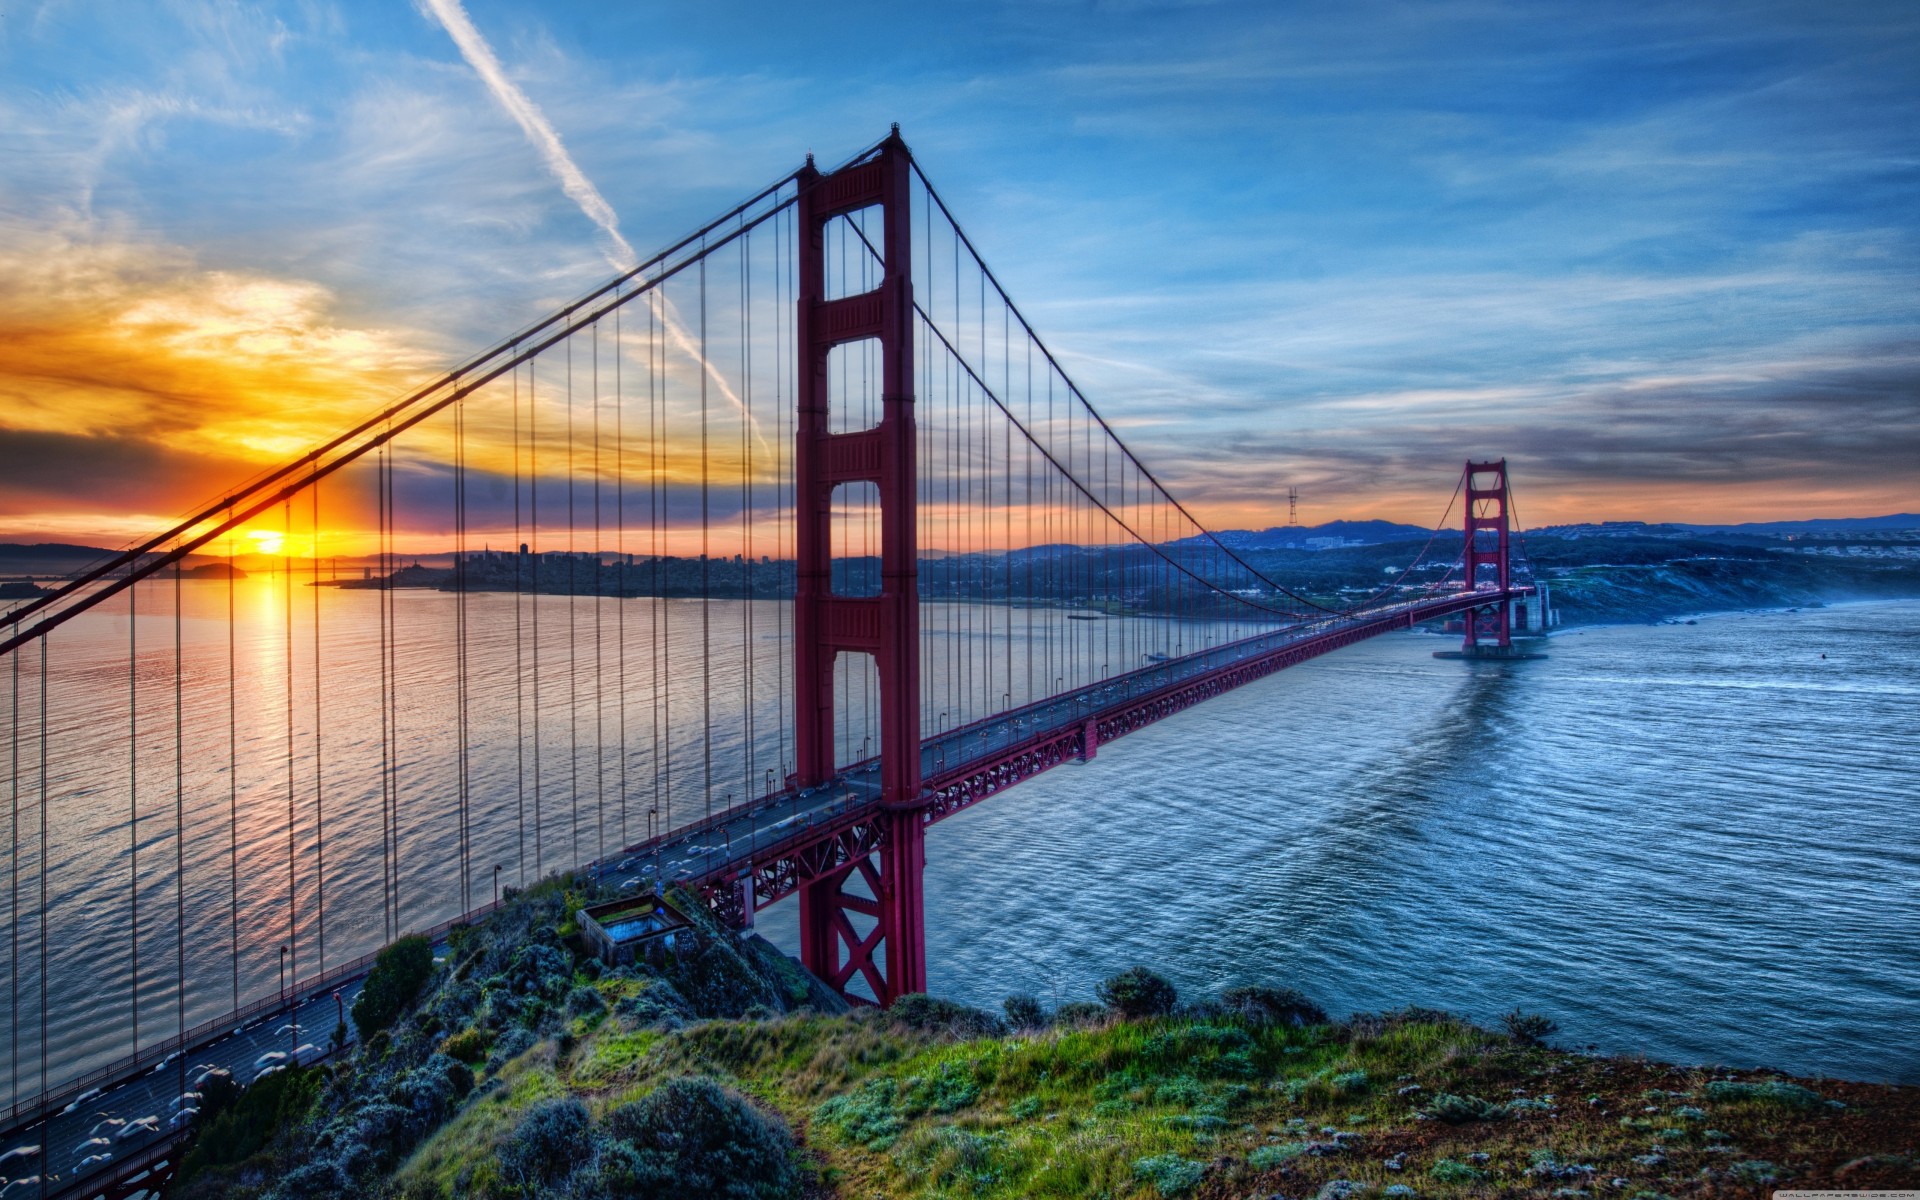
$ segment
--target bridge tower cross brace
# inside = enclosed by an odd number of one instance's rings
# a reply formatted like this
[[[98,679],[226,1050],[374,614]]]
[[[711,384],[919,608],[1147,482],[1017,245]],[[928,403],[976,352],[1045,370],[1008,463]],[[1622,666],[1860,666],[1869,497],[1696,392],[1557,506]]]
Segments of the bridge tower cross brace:
[[[1496,645],[1504,650],[1511,647],[1511,602],[1505,598],[1510,588],[1510,562],[1509,491],[1506,460],[1466,463],[1464,485],[1466,496],[1464,565],[1466,586],[1470,589],[1480,586],[1480,566],[1492,566],[1502,602],[1484,609],[1468,609],[1465,614],[1464,650],[1473,654],[1483,634],[1491,635]],[[1479,535],[1484,531],[1492,533],[1491,545]]]
[[[896,128],[872,159],[825,175],[808,163],[798,179],[796,515],[795,677],[796,783],[815,788],[835,777],[833,681],[838,654],[865,653],[876,659],[881,709],[881,799],[876,852],[802,884],[799,890],[802,960],[817,976],[841,991],[859,975],[882,1005],[926,987],[922,894],[925,824],[921,794],[919,621],[917,578],[917,493],[910,204],[911,157]],[[865,481],[877,485],[881,523],[881,594],[877,597],[843,597],[832,592],[831,509],[836,487]],[[826,297],[825,230],[832,219],[876,206],[882,211],[883,277],[877,289],[832,299]],[[870,339],[880,342],[882,414],[878,426],[857,432],[831,433],[828,360],[834,346]],[[846,890],[856,875],[873,897]],[[852,919],[856,914],[875,922],[863,934]]]

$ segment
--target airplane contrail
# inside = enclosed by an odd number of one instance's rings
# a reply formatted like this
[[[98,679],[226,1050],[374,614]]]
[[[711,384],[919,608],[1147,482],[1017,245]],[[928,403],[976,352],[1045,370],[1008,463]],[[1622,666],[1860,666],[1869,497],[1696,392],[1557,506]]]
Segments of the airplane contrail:
[[[607,236],[617,252],[608,256],[618,270],[628,270],[639,261],[637,255],[619,230],[617,214],[572,159],[559,136],[538,106],[509,78],[487,41],[477,30],[459,0],[423,0],[427,9],[444,27],[464,57],[541,155],[563,190]]]
[[[628,271],[639,262],[638,256],[619,230],[618,215],[568,153],[560,137],[537,105],[507,76],[496,54],[474,25],[460,0],[421,0],[430,14],[445,28],[463,56],[538,151],[563,191],[606,235],[615,251],[607,256],[617,270]],[[703,355],[663,294],[656,287],[649,298],[673,344],[699,364],[723,395],[747,418],[763,448],[766,444],[757,420],[728,383]]]

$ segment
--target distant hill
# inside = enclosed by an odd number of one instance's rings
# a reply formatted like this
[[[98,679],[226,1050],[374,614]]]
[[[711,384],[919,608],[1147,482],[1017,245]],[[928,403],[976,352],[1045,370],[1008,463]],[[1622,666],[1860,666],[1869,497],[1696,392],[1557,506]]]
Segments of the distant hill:
[[[1802,520],[1719,524],[1675,523],[1652,524],[1636,521],[1589,523],[1540,527],[1526,532],[1565,537],[1618,537],[1622,536],[1687,537],[1708,534],[1733,534],[1760,537],[1818,534],[1836,535],[1877,533],[1920,529],[1920,514],[1893,514],[1884,516],[1856,518],[1820,518]]]
[[[15,575],[63,575],[82,569],[111,556],[116,552],[100,548],[60,543],[23,544],[15,543],[0,543],[0,574]]]
[[[1826,518],[1795,521],[1757,522],[1723,525],[1687,525],[1682,527],[1697,532],[1727,532],[1764,534],[1846,533],[1920,529],[1920,514],[1904,513],[1884,516],[1856,518]]]
[[[1215,535],[1219,542],[1236,550],[1309,549],[1308,539],[1340,538],[1345,545],[1378,544],[1414,540],[1424,540],[1432,533],[1431,529],[1380,520],[1363,521],[1335,521],[1313,526],[1280,526],[1259,530],[1236,530],[1220,531]],[[1175,541],[1172,545],[1193,545],[1208,544],[1210,539],[1197,535]]]

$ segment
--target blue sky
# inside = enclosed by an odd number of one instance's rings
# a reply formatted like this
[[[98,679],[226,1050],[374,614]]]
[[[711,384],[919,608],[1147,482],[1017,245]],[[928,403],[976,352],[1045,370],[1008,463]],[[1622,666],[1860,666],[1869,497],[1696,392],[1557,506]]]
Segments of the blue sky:
[[[1920,5],[1408,3],[1404,4],[620,5],[467,1],[466,14],[643,251],[667,241],[815,152],[836,161],[897,122],[992,264],[1086,389],[1181,493],[1226,524],[1284,520],[1284,485],[1301,486],[1307,520],[1376,515],[1430,522],[1467,454],[1510,456],[1537,520],[1754,519],[1920,509]],[[266,313],[347,378],[396,378],[460,356],[607,274],[606,244],[427,8],[410,3],[51,0],[0,11],[0,307],[5,337],[44,352],[0,358],[0,445],[45,462],[148,464],[110,502],[46,485],[0,493],[0,534],[62,536],[166,511],[164,472],[244,472],[249,454],[190,441],[198,398],[102,378],[82,341],[57,350],[54,326],[192,309],[192,329]]]

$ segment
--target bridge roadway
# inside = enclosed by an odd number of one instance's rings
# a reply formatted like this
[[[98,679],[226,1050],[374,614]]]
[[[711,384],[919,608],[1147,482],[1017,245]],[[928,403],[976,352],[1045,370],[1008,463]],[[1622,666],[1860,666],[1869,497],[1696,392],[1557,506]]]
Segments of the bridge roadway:
[[[935,822],[1051,766],[1092,757],[1099,744],[1284,668],[1367,638],[1527,594],[1531,588],[1509,591],[1450,592],[1349,617],[1332,617],[1245,638],[1143,667],[935,736],[921,748],[927,820]],[[861,854],[881,796],[877,758],[852,765],[826,785],[808,789],[785,788],[595,863],[586,869],[603,882],[632,891],[676,883],[704,891],[720,905],[763,907],[791,894],[809,873]],[[0,1143],[0,1153],[33,1143],[44,1148],[34,1160],[12,1159],[0,1166],[1,1200],[42,1196],[24,1177],[48,1170],[48,1200],[126,1196],[169,1172],[179,1128],[169,1128],[182,1088],[178,1056],[168,1056],[72,1096],[55,1097],[65,1108],[13,1126]],[[350,1006],[364,978],[365,964],[301,986],[295,1008],[252,1006],[251,1015],[222,1022],[219,1033],[190,1044],[186,1082],[208,1067],[221,1067],[245,1083],[273,1063],[260,1056],[299,1050],[302,1061],[319,1058],[343,1005]],[[145,1116],[157,1119],[158,1131],[117,1136]],[[495,906],[491,903],[462,919],[477,919]],[[750,896],[738,887],[742,879],[754,880]],[[93,1136],[105,1136],[108,1145],[87,1145]],[[445,925],[428,933],[443,938]]]
[[[921,771],[929,825],[1060,762],[1091,759],[1101,744],[1245,683],[1358,641],[1479,607],[1530,596],[1531,587],[1453,591],[1369,610],[1364,615],[1331,617],[1237,640],[1145,666],[935,736],[923,742]],[[789,787],[635,846],[588,868],[602,881],[631,892],[674,883],[702,890],[719,906],[746,918],[745,907],[762,908],[791,894],[805,878],[861,855],[873,845],[866,827],[880,807],[880,771],[877,757],[853,764],[828,783],[807,790]],[[741,880],[751,880],[751,891],[740,891]]]

